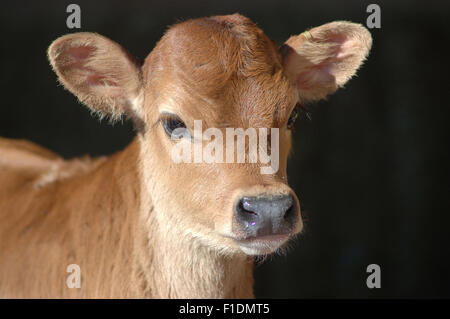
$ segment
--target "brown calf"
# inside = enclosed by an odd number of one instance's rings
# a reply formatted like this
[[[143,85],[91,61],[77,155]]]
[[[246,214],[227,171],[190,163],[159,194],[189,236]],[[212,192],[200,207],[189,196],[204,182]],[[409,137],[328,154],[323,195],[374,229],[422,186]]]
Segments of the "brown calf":
[[[145,297],[240,298],[253,297],[252,256],[272,253],[300,231],[302,226],[298,199],[287,184],[286,164],[291,145],[291,131],[298,103],[322,99],[334,92],[352,77],[367,55],[371,46],[371,35],[362,25],[346,22],[332,22],[290,38],[280,49],[249,19],[236,14],[185,21],[170,28],[141,66],[118,44],[100,35],[92,33],[75,33],[64,36],[53,42],[48,51],[49,59],[61,83],[94,112],[114,119],[125,116],[133,120],[138,130],[136,138],[126,149],[107,158],[64,160],[56,154],[28,142],[0,139],[0,297]],[[176,128],[191,132],[195,120],[202,120],[203,128],[279,128],[279,169],[271,174],[261,174],[261,163],[175,163],[170,152],[177,143],[196,144],[184,135],[177,140],[170,138]],[[81,288],[69,288],[66,282],[69,264],[77,264],[81,272]]]

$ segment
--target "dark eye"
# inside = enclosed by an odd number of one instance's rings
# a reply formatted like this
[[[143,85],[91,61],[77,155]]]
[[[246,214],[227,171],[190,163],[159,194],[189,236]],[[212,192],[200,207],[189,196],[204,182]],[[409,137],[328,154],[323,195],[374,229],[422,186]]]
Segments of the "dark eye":
[[[296,105],[293,110],[288,120],[287,125],[287,129],[291,130],[292,129],[293,129],[295,122],[298,116],[298,105]]]
[[[163,115],[161,119],[162,125],[165,131],[168,136],[174,139],[179,139],[185,137],[190,134],[184,122],[177,116],[173,114],[163,114]]]

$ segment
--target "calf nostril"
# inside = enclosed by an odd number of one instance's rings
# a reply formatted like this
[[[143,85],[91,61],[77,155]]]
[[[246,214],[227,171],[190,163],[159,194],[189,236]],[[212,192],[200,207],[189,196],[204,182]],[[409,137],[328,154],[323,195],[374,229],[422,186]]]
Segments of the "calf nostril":
[[[258,215],[257,213],[250,209],[252,208],[248,207],[250,206],[246,200],[245,197],[238,202],[237,209],[238,213],[241,214]]]
[[[245,198],[240,199],[236,206],[236,216],[238,221],[247,229],[250,227],[256,227],[258,218],[258,213],[254,211],[256,210],[249,207],[252,206],[248,203],[249,199]]]
[[[291,219],[295,218],[296,212],[296,207],[294,201],[293,201],[289,208],[286,211],[284,215],[284,219],[287,220],[293,220]]]
[[[255,215],[259,215],[254,211],[253,211],[249,202],[246,198],[244,198],[239,201],[239,209],[244,213]]]

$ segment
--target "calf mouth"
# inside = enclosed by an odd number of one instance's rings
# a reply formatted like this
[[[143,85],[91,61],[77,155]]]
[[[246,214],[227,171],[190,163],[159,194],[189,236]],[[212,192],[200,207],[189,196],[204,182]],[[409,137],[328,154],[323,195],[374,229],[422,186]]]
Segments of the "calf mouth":
[[[274,234],[261,236],[241,238],[233,238],[234,241],[245,254],[253,256],[264,255],[270,254],[276,252],[280,248],[286,243],[287,243],[292,236],[292,233],[283,233],[279,234]]]

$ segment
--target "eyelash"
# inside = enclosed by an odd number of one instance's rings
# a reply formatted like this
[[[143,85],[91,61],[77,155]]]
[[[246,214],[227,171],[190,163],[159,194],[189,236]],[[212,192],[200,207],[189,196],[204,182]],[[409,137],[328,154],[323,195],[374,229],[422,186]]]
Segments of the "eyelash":
[[[311,120],[311,114],[307,108],[303,105],[299,103],[297,103],[291,113],[287,123],[287,129],[292,130],[294,130],[294,125],[296,120],[300,117],[305,117],[310,120]]]
[[[290,130],[294,129],[295,122],[298,117],[300,108],[299,104],[297,104],[292,111],[287,122],[287,129]]]

